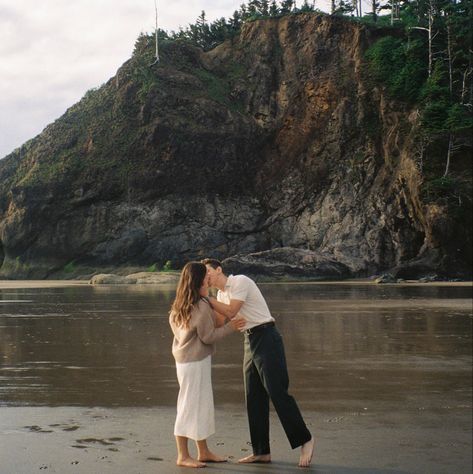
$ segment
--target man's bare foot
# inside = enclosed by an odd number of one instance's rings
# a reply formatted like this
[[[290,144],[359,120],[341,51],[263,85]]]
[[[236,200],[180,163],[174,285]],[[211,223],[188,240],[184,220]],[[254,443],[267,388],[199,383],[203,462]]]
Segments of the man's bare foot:
[[[312,436],[311,439],[307,442],[301,446],[301,451],[299,463],[299,467],[309,467],[313,456],[315,442]]]
[[[252,455],[254,454],[247,456],[239,460],[238,459],[238,463],[270,463],[271,461],[271,456],[270,454],[262,455]]]
[[[202,468],[206,467],[206,464],[197,460],[196,460],[191,457],[187,457],[189,458],[179,459],[176,461],[176,465],[183,467],[198,468]]]
[[[202,462],[219,463],[223,462],[227,462],[227,459],[219,456],[217,454],[213,453],[210,451],[198,456],[198,460]]]

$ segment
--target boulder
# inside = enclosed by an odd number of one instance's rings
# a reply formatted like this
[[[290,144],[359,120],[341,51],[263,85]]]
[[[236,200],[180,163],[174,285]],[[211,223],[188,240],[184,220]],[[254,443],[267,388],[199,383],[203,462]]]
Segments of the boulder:
[[[386,273],[375,279],[375,283],[379,284],[392,283],[397,283],[398,281],[398,279],[394,277],[395,276],[389,273]]]
[[[319,279],[342,279],[350,277],[350,271],[347,266],[337,261],[333,256],[309,250],[287,247],[247,254],[248,255],[238,255],[225,259],[222,263],[226,274],[244,274],[259,279],[279,280],[294,279],[321,280]]]
[[[102,284],[126,284],[126,277],[113,274],[99,274],[94,276],[90,279],[89,284],[95,285]]]
[[[179,277],[179,272],[140,272],[126,276],[122,276],[114,274],[100,274],[96,275],[90,279],[89,283],[93,285],[104,284],[112,285],[119,284],[125,284],[129,285],[134,284],[177,284]]]

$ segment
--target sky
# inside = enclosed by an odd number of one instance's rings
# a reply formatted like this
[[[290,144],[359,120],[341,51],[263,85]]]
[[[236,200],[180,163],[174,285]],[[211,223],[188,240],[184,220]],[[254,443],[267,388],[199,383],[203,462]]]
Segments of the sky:
[[[90,89],[99,86],[115,75],[118,68],[131,57],[135,41],[141,32],[154,32],[155,18],[154,0],[0,0],[0,159],[43,130],[45,126],[57,119]],[[159,27],[168,31],[175,30],[194,22],[203,9],[209,21],[222,17],[230,18],[243,0],[157,0]],[[324,11],[329,0],[316,0],[316,6]]]

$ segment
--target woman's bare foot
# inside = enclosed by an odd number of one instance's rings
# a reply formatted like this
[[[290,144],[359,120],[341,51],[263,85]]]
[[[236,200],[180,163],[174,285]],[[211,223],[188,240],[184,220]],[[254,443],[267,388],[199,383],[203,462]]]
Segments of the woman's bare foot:
[[[270,463],[271,461],[271,456],[270,454],[262,455],[255,455],[253,454],[238,460],[238,463]]]
[[[299,463],[299,467],[309,467],[313,456],[315,442],[312,436],[311,439],[307,442],[301,446],[301,451]]]
[[[188,458],[178,459],[177,458],[176,465],[183,467],[198,468],[202,468],[206,467],[206,464],[197,460],[196,460],[191,457],[186,457]]]
[[[227,459],[221,457],[214,453],[210,451],[205,452],[207,453],[199,454],[198,459],[199,461],[204,462],[219,463],[223,462],[227,462]]]

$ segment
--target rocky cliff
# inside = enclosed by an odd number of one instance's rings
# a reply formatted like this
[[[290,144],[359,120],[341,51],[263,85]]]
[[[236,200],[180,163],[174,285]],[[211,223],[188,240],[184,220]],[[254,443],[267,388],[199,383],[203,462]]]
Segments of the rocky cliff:
[[[415,111],[387,100],[381,88],[367,81],[364,56],[367,47],[382,33],[339,18],[309,14],[245,23],[240,35],[207,53],[178,41],[163,44],[161,63],[151,68],[153,47],[145,35],[138,40],[133,57],[103,86],[86,94],[84,98],[38,136],[0,162],[0,272],[6,277],[46,277],[81,268],[161,264],[170,260],[175,268],[188,260],[208,256],[240,262],[275,258],[285,262],[285,272],[318,277],[364,276],[394,268],[400,276],[409,277],[434,270],[448,276],[467,274],[471,261],[471,228],[438,204],[422,202],[419,190],[423,179],[414,157],[412,131],[417,119]]]

